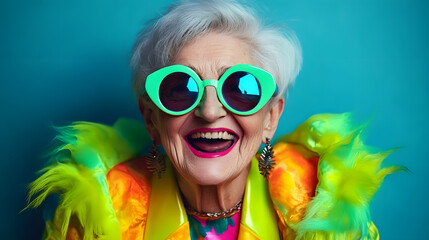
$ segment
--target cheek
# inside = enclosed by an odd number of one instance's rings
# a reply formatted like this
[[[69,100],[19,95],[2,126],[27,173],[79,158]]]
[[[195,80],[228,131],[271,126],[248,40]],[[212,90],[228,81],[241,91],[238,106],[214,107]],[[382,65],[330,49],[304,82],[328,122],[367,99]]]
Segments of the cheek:
[[[183,158],[183,142],[180,133],[180,129],[183,124],[183,120],[179,117],[166,116],[162,114],[157,118],[158,122],[157,129],[159,133],[161,139],[161,143],[166,153],[172,161],[174,165],[181,165],[184,164],[179,161]]]
[[[247,157],[253,157],[256,153],[260,146],[262,142],[264,131],[264,121],[263,112],[261,113],[256,113],[259,115],[254,115],[245,117],[241,117],[237,119],[239,123],[243,130],[243,135],[242,142],[240,148],[240,152]]]

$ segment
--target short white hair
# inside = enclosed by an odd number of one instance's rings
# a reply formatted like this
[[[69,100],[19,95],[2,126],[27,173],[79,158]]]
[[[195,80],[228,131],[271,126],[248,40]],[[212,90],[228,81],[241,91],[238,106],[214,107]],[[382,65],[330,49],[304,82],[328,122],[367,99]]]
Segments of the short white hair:
[[[265,26],[259,20],[253,10],[240,4],[233,0],[201,0],[197,1],[182,1],[171,6],[166,14],[155,20],[141,32],[134,45],[131,66],[135,72],[132,85],[134,94],[137,98],[143,95],[142,89],[147,76],[151,73],[170,64],[178,52],[185,44],[206,33],[215,31],[230,34],[239,38],[249,44],[252,57],[258,66],[270,72],[276,80],[279,90],[277,97],[284,96],[287,92],[288,87],[293,83],[300,70],[302,62],[301,48],[298,40],[293,32]]]

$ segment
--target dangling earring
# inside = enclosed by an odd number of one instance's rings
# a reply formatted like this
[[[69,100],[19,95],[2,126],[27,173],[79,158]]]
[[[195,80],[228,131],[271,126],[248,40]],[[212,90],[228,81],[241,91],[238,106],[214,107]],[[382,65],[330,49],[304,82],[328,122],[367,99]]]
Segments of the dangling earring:
[[[259,168],[260,174],[266,178],[270,175],[271,171],[274,167],[275,163],[274,154],[274,152],[270,143],[270,139],[268,138],[266,138],[266,144],[261,153],[259,161]]]
[[[157,147],[153,142],[153,144],[148,154],[144,157],[147,168],[152,174],[157,173],[159,179],[160,177],[161,179],[161,175],[166,169],[166,165],[164,156],[159,152]]]

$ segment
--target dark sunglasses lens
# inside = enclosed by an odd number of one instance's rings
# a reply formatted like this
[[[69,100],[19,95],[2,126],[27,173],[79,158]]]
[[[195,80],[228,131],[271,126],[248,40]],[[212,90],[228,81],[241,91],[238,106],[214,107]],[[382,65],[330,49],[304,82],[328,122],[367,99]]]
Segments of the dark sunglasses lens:
[[[258,80],[251,74],[243,71],[239,71],[234,73],[227,77],[223,85],[222,89],[222,93],[224,98],[228,105],[236,110],[243,111],[247,111],[251,110],[259,103],[261,96],[261,87]]]
[[[198,95],[198,87],[195,80],[189,75],[185,73],[179,72],[175,72],[177,73],[172,73],[166,76],[161,83],[159,91],[159,95],[161,103],[168,109],[172,111],[181,111],[187,109],[194,104],[197,99]]]

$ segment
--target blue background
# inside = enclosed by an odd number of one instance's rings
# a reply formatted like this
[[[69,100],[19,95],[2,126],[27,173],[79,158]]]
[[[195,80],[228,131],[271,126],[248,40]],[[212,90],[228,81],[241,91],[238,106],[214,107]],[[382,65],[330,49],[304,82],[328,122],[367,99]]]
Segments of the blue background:
[[[427,176],[429,172],[426,137],[429,133],[427,122],[428,118],[429,28],[429,3],[422,0],[376,0],[347,1],[339,0],[313,1],[305,0],[283,1],[278,0],[266,2],[255,1],[250,4],[256,6],[266,22],[290,26],[297,34],[302,44],[304,60],[303,69],[289,95],[278,133],[283,134],[292,130],[313,113],[354,111],[360,121],[373,117],[367,133],[367,142],[385,149],[403,147],[390,156],[388,162],[407,166],[411,171],[388,176],[372,203],[372,215],[383,239],[429,239],[426,225],[429,213]],[[119,117],[140,118],[138,107],[131,94],[129,62],[130,50],[138,32],[146,22],[164,12],[172,1],[151,1],[77,0],[73,1],[45,0],[23,1],[0,1],[0,68],[1,158],[0,162],[1,204],[1,239],[39,239],[43,229],[41,209],[19,212],[25,205],[26,185],[37,177],[35,172],[43,166],[44,159],[40,157],[54,135],[51,125],[64,125],[76,120],[96,121],[111,124]]]

